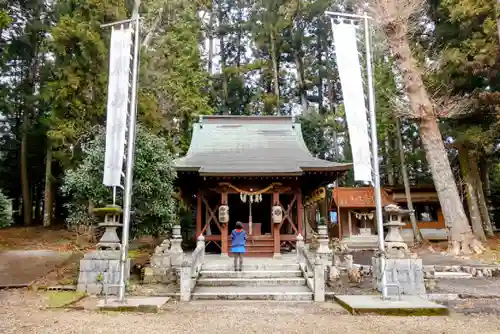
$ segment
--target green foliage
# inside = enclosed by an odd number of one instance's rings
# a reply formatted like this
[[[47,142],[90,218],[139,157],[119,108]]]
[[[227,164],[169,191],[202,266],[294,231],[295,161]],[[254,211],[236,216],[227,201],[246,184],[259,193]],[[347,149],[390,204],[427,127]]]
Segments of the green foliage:
[[[52,77],[44,94],[46,100],[50,103],[52,110],[46,121],[50,128],[47,134],[50,139],[55,150],[55,157],[64,161],[73,156],[73,148],[81,136],[87,134],[92,127],[103,121],[106,105],[108,55],[109,29],[101,29],[100,24],[116,21],[126,17],[126,12],[124,0],[113,0],[109,1],[95,0],[76,1],[72,0],[57,1],[55,8],[55,17],[56,23],[50,32],[52,38],[47,41],[47,47],[55,56],[52,72]]]
[[[1,190],[0,191],[0,228],[4,228],[10,226],[12,223],[12,212],[11,201],[5,196]]]
[[[3,29],[7,28],[12,21],[12,20],[7,11],[0,9],[0,31]]]
[[[174,191],[173,185],[176,175],[172,165],[172,159],[165,140],[151,133],[142,126],[138,126],[137,133],[132,204],[133,217],[132,222],[132,232],[136,235],[162,233],[176,221],[176,205],[173,197]],[[89,201],[93,203],[94,207],[102,207],[112,203],[112,190],[102,184],[105,144],[105,135],[102,129],[95,138],[85,143],[84,159],[80,165],[75,169],[67,171],[64,180],[63,193],[71,197],[71,201],[67,205],[69,213],[66,223],[73,225],[94,223],[96,218],[89,215],[88,211]],[[121,203],[121,191],[118,190],[117,202]]]
[[[472,103],[456,116],[450,113],[444,105],[443,116],[452,118],[447,122],[446,132],[455,138],[457,143],[466,143],[474,146],[480,151],[484,150],[490,153],[494,150],[498,142],[498,107],[500,103],[500,94],[497,93],[500,88],[500,63],[498,59],[498,34],[496,21],[498,13],[496,1],[446,0],[434,4],[432,17],[436,23],[434,39],[431,44],[433,52],[439,54],[439,67],[428,80],[433,89],[441,96],[457,96]]]
[[[158,11],[163,10],[164,14],[155,31],[155,35],[144,49],[142,62],[140,87],[142,100],[139,111],[144,123],[157,131],[166,133],[172,147],[184,152],[188,150],[192,124],[197,121],[199,115],[211,114],[212,110],[208,103],[208,95],[204,88],[208,83],[208,73],[202,68],[199,46],[200,24],[197,15],[197,5],[195,1],[191,2],[180,0],[169,1],[167,5],[164,1],[152,0],[145,4],[152,21],[156,21]]]
[[[338,159],[339,154],[336,150],[337,142],[336,136],[340,129],[340,124],[334,115],[324,115],[312,110],[306,113],[301,114],[298,120],[301,124],[303,137],[309,150],[314,156],[330,160]]]

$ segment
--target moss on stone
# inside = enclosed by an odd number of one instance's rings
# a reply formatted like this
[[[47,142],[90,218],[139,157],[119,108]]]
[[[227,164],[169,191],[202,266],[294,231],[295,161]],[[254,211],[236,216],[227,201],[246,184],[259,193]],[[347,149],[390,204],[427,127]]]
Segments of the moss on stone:
[[[123,210],[120,206],[114,205],[109,205],[101,208],[97,208],[93,209],[93,214],[99,216],[109,214],[120,214],[124,211]]]
[[[62,308],[67,307],[77,302],[85,297],[87,295],[83,292],[67,291],[50,291],[46,293],[48,300],[49,308]]]

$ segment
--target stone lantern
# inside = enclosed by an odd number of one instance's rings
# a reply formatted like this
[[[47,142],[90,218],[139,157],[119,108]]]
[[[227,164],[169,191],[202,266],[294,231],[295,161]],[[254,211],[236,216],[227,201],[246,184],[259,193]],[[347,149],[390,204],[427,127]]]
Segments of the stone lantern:
[[[384,226],[388,227],[388,232],[385,238],[385,242],[386,250],[389,254],[400,254],[404,256],[408,254],[408,247],[402,236],[401,232],[401,228],[406,225],[402,220],[402,218],[410,214],[410,210],[402,209],[398,206],[393,204],[391,204],[385,207],[385,212],[387,217],[387,221]]]
[[[98,208],[93,211],[95,215],[100,216],[104,216],[104,222],[97,225],[100,227],[104,227],[105,231],[101,238],[96,246],[98,250],[121,250],[121,243],[119,238],[117,234],[117,228],[123,226],[120,222],[120,218],[122,213],[122,208],[116,205],[108,205],[102,208]]]

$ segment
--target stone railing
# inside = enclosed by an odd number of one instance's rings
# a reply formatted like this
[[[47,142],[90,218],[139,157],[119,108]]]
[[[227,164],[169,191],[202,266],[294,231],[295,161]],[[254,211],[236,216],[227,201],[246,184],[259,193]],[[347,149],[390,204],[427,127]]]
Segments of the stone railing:
[[[181,264],[180,269],[180,301],[190,301],[192,292],[196,284],[199,275],[203,265],[205,253],[205,240],[204,236],[199,236],[197,242],[196,248],[193,252],[190,259],[184,259]]]
[[[307,286],[313,291],[314,295],[314,301],[319,302],[325,302],[325,269],[323,260],[317,255],[314,261],[312,261],[312,254],[308,253],[305,249],[304,240],[300,233],[297,237],[296,249],[297,251],[297,260],[299,264],[301,270],[306,280]]]

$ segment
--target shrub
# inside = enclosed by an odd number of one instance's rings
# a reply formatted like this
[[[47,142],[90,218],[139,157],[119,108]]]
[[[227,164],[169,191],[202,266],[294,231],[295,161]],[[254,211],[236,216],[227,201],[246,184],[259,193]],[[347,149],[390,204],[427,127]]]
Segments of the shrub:
[[[153,235],[157,233],[164,233],[176,220],[176,203],[173,197],[174,191],[173,183],[176,177],[172,162],[172,157],[169,151],[165,140],[151,133],[144,127],[138,125],[137,132],[132,194],[132,214],[131,234],[136,235]],[[84,145],[84,159],[78,167],[67,172],[64,178],[63,193],[71,197],[71,201],[67,205],[68,213],[67,224],[72,225],[91,224],[96,222],[96,218],[89,215],[89,202],[95,208],[104,206],[112,203],[112,188],[102,185],[105,147],[105,131],[101,128],[97,136]],[[122,204],[122,190],[117,188],[117,204]]]

